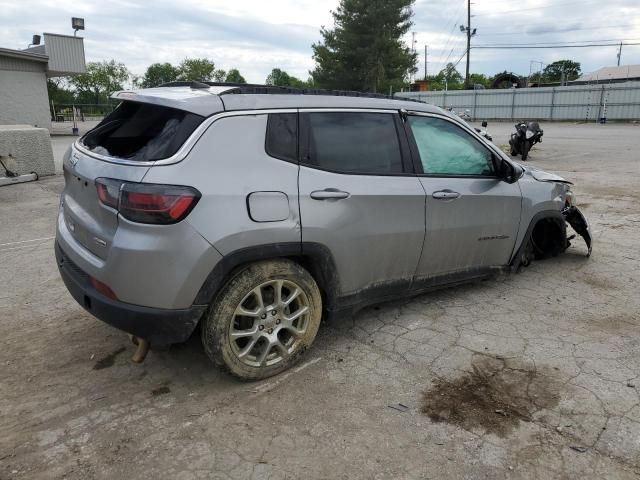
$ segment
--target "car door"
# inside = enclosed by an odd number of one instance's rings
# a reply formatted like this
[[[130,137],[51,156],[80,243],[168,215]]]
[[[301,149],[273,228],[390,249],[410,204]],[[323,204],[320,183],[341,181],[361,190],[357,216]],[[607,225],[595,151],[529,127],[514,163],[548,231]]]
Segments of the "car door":
[[[415,114],[408,116],[406,126],[420,179],[426,193],[426,220],[427,230],[423,252],[415,275],[422,279],[454,274],[471,275],[489,267],[507,265],[513,250],[519,226],[522,196],[518,183],[507,183],[497,176],[495,164],[499,154],[494,152],[466,126],[444,116]]]
[[[361,110],[353,111],[300,111],[301,137],[299,187],[303,249],[305,242],[319,243],[327,247],[332,253],[338,272],[339,296],[352,297],[354,302],[361,301],[367,287],[380,287],[380,298],[387,294],[392,295],[409,286],[419,260],[425,233],[425,193],[418,177],[413,173],[407,141],[398,112]],[[349,303],[349,298],[343,298],[343,303]]]

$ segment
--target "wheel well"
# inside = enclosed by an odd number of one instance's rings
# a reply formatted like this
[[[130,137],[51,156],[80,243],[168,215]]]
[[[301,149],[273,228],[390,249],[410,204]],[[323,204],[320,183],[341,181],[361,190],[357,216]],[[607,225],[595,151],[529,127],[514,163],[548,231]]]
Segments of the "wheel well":
[[[566,231],[566,227],[563,220],[557,217],[546,217],[537,221],[532,230],[530,235],[530,239],[536,259],[545,258],[557,255],[561,253],[567,248]]]
[[[224,257],[208,276],[195,299],[194,303],[199,305],[210,304],[215,295],[230,278],[248,265],[260,261],[286,258],[299,264],[309,272],[318,285],[321,294],[324,307],[332,309],[339,289],[339,282],[334,260],[329,250],[322,245],[313,243],[304,243],[301,251],[299,243],[293,243],[283,244],[266,245],[234,252]]]

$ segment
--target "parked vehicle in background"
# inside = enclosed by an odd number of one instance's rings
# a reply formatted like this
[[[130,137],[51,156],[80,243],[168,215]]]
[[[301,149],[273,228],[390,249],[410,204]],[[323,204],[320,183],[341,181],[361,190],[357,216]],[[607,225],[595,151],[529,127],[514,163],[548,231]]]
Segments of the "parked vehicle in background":
[[[201,325],[202,344],[211,360],[242,379],[262,379],[291,367],[314,341],[322,316],[343,316],[374,303],[483,278],[515,269],[533,259],[560,254],[567,248],[566,220],[590,243],[588,224],[575,205],[575,198],[566,179],[514,163],[495,146],[483,140],[465,121],[436,107],[418,102],[330,94],[271,87],[176,83],[165,87],[114,94],[122,103],[93,130],[74,143],[64,158],[65,189],[62,195],[57,224],[56,255],[60,272],[72,296],[94,316],[137,337],[140,344],[164,345],[184,341]]]
[[[481,128],[474,128],[476,132],[477,132],[483,137],[489,141],[493,140],[488,130],[488,123],[487,121],[483,121],[481,125]]]
[[[460,118],[469,123],[471,123],[472,119],[471,113],[469,109],[465,109],[464,112],[456,112],[451,106],[446,110],[460,117]],[[493,140],[491,136],[488,131],[488,125],[487,121],[483,121],[480,128],[474,127],[475,131],[479,133],[483,137],[489,141]]]
[[[511,134],[509,141],[511,156],[521,155],[522,160],[526,161],[529,152],[534,145],[542,142],[543,131],[536,121],[527,123],[521,121],[515,125],[516,132]]]

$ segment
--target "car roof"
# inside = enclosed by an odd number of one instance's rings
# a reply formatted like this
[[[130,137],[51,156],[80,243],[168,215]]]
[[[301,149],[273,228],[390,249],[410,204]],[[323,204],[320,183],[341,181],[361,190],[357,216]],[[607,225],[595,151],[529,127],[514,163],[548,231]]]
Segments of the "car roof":
[[[218,84],[214,85],[196,84],[200,86],[194,87],[185,85],[167,86],[145,89],[121,91],[113,94],[112,98],[160,105],[191,112],[205,117],[226,111],[298,108],[341,108],[405,110],[436,113],[444,112],[438,107],[420,102],[404,99],[394,99],[382,96],[371,97],[354,92],[341,92],[314,90],[283,89],[260,86],[244,89],[235,85]],[[245,93],[245,91],[252,91],[260,93]]]

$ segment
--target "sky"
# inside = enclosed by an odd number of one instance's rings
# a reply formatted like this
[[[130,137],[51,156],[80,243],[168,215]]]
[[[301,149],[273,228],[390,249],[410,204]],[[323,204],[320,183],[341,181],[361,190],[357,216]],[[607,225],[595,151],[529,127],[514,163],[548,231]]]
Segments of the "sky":
[[[84,17],[86,30],[78,33],[85,38],[86,61],[115,60],[124,63],[133,74],[142,75],[148,65],[157,62],[178,63],[186,57],[208,57],[221,69],[237,68],[250,83],[263,83],[272,68],[277,67],[305,80],[314,66],[311,45],[321,40],[320,28],[333,26],[331,11],[338,6],[338,0],[244,0],[235,2],[214,0],[149,1],[109,0],[0,0],[0,47],[17,49],[26,48],[32,35],[46,32],[72,34],[70,17]],[[640,43],[640,0],[530,0],[526,2],[510,2],[494,0],[476,0],[471,5],[472,28],[478,28],[471,45],[571,42],[613,43],[624,41]],[[424,74],[424,45],[428,45],[428,74],[437,73],[448,61],[455,63],[465,54],[466,38],[458,26],[466,22],[466,0],[416,0],[414,7],[415,48],[419,53],[419,76]],[[471,50],[471,72],[491,75],[505,70],[524,75],[558,59],[570,59],[580,62],[584,73],[616,64],[618,46],[550,49]],[[640,64],[640,44],[622,49],[622,64]],[[464,74],[466,60],[462,59],[456,68]],[[413,37],[409,34],[404,40],[410,45]]]

